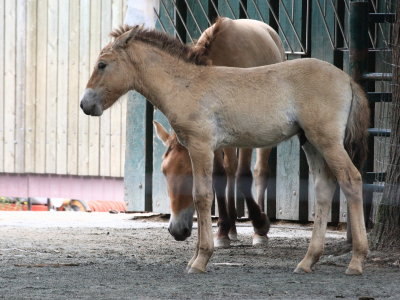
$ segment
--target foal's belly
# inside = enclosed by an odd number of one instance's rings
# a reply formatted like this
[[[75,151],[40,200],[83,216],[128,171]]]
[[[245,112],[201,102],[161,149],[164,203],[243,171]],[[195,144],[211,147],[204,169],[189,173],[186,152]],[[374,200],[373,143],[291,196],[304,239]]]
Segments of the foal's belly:
[[[259,124],[249,121],[251,122],[239,127],[237,126],[227,127],[223,129],[219,128],[216,135],[218,147],[239,147],[262,148],[269,148],[274,146],[298,133],[300,128],[297,123],[275,124]]]

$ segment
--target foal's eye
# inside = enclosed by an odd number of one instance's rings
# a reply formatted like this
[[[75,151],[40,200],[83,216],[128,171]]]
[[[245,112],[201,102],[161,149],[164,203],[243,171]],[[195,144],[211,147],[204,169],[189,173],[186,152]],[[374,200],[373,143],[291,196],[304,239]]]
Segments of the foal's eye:
[[[98,65],[98,69],[102,70],[103,69],[107,66],[104,62],[99,62]]]

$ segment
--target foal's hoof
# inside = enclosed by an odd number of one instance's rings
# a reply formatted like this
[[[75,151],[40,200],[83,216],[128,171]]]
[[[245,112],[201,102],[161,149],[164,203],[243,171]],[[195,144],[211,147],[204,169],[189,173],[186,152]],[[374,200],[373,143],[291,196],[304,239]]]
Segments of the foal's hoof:
[[[254,233],[253,236],[252,245],[255,246],[263,246],[268,244],[268,237],[265,235],[260,235],[256,233]]]
[[[188,274],[199,274],[204,273],[206,272],[193,267],[190,267],[188,270]]]
[[[312,272],[311,268],[305,268],[298,266],[297,266],[295,270],[292,272],[298,274],[303,274],[312,273]]]
[[[352,268],[353,267],[348,267],[345,272],[346,275],[362,275],[363,271],[362,273],[362,269]]]
[[[224,236],[225,237],[218,237],[214,238],[214,247],[217,248],[229,248],[230,246],[230,239],[228,237]]]

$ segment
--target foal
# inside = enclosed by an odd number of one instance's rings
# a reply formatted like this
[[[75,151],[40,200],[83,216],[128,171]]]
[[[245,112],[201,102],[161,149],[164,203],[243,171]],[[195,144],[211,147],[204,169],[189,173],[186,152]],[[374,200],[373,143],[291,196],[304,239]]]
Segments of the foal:
[[[294,272],[310,272],[323,251],[328,216],[337,179],[347,199],[350,214],[353,248],[351,261],[346,271],[347,274],[362,274],[362,266],[368,251],[368,246],[363,214],[361,176],[351,159],[365,157],[369,112],[367,100],[362,90],[347,74],[330,64],[316,59],[299,59],[261,67],[249,68],[237,68],[208,66],[204,58],[194,55],[192,49],[165,34],[135,26],[122,28],[113,32],[115,40],[102,49],[81,101],[81,107],[87,115],[99,116],[121,96],[131,89],[138,91],[166,116],[180,141],[189,151],[193,170],[193,196],[198,218],[198,242],[195,253],[188,265],[189,273],[204,272],[214,249],[211,218],[211,207],[213,199],[212,173],[215,150],[226,147],[271,147],[297,134],[302,134],[306,140],[303,146],[314,179],[316,202],[314,229],[306,256],[298,265]]]
[[[215,247],[229,247],[231,240],[237,240],[237,236],[235,222],[237,217],[235,205],[235,178],[238,190],[244,196],[254,228],[253,245],[265,244],[267,240],[266,234],[269,228],[269,221],[264,212],[264,196],[267,183],[268,161],[271,149],[257,149],[257,158],[254,170],[255,184],[257,193],[258,205],[253,198],[251,190],[252,181],[251,166],[252,148],[243,148],[239,150],[239,162],[236,153],[236,148],[223,148],[224,156],[219,149],[215,154],[213,183],[219,210],[218,231],[214,240]],[[232,20],[228,18],[219,18],[214,25],[207,29],[200,37],[196,45],[192,48],[194,52],[209,59],[213,65],[236,67],[252,67],[280,62],[284,60],[285,56],[284,50],[278,34],[268,25],[260,21],[244,19]],[[168,193],[170,199],[171,215],[169,226],[169,232],[178,240],[183,240],[190,236],[194,209],[192,193],[192,169],[189,155],[186,149],[179,144],[175,134],[169,134],[159,123],[154,122],[155,131],[164,144],[168,148],[163,156],[162,169],[167,181]],[[228,210],[226,206],[226,197],[228,201]]]

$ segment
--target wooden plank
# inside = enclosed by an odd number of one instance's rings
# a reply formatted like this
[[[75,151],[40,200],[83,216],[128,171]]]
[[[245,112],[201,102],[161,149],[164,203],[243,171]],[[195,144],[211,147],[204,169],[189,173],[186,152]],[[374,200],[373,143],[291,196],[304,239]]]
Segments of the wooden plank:
[[[127,153],[126,153],[127,127],[127,107],[128,99],[130,99],[130,94],[133,93],[132,91],[127,94],[121,97],[120,101],[121,105],[121,137],[120,141],[121,145],[120,152],[120,177],[124,177],[125,171],[125,160]]]
[[[122,136],[122,122],[126,117],[126,115],[122,115],[122,99],[119,99],[110,109],[110,130],[111,134],[110,139],[111,148],[110,151],[111,155],[110,176],[115,177],[121,177],[121,157],[126,154],[121,152],[122,140],[124,138],[126,138]],[[115,28],[122,24],[123,16],[123,4],[124,4],[122,0],[112,0],[112,14],[111,27]]]
[[[26,73],[25,69],[26,65],[26,28],[27,22],[26,15],[27,3],[23,0],[18,0],[17,5],[17,34],[16,39],[17,43],[16,52],[16,121],[15,125],[16,129],[15,156],[15,172],[20,173],[25,172],[25,83]]]
[[[120,162],[120,174],[119,176],[123,177],[124,175],[125,164],[126,150],[126,142],[127,136],[126,138],[127,116],[127,103],[130,96],[128,96],[134,92],[128,92],[126,95],[122,96],[120,100],[119,100],[121,104],[121,135]],[[125,17],[127,10],[127,0],[123,0],[122,2],[123,12],[122,12],[120,24],[124,24]]]
[[[68,59],[69,53],[68,54],[69,46],[69,2],[67,1],[59,0],[58,35],[58,65],[57,88],[57,132],[56,155],[57,159],[56,164],[56,174],[67,174],[67,140],[68,120],[68,116],[70,113],[68,110],[68,95],[69,77],[68,73],[70,64]]]
[[[111,148],[111,110],[109,109],[104,112],[100,119],[100,159],[99,163],[100,165],[100,176],[110,176],[111,174],[110,170],[112,162],[112,157],[110,152]],[[105,46],[110,40],[109,35],[111,30],[112,20],[112,5],[111,1],[107,0],[102,0],[101,3],[101,48]]]
[[[36,46],[36,51],[32,54],[36,54],[36,72],[35,76],[36,80],[36,98],[35,105],[36,111],[34,117],[35,124],[34,125],[35,130],[33,138],[35,142],[31,145],[34,149],[34,160],[32,161],[35,173],[44,173],[45,169],[45,134],[46,122],[45,118],[46,92],[46,73],[47,69],[46,66],[47,44],[47,1],[43,0],[38,0],[36,12],[37,16],[36,23],[37,21]]]
[[[300,145],[297,136],[295,136],[290,139],[279,144],[277,148],[277,170],[276,181],[277,179],[276,188],[276,202],[277,218],[287,220],[298,220],[299,214],[299,188],[300,184],[299,175],[299,163],[300,165],[299,157]]]
[[[80,9],[79,52],[79,95],[82,95],[89,77],[89,53],[90,49],[89,45],[90,33],[90,0],[80,0]],[[84,114],[81,110],[79,110],[78,117],[78,155],[78,175],[89,175],[89,143],[88,139],[89,135],[89,117]]]
[[[36,74],[37,70],[36,66],[37,62],[37,29],[38,31],[37,22],[37,0],[29,0],[27,3],[27,28],[26,43],[27,47],[26,60],[26,89],[25,112],[25,166],[25,172],[32,173],[35,171],[35,153],[36,111]]]
[[[89,66],[90,70],[92,70],[100,52],[101,44],[101,1],[91,1],[90,4],[90,55]],[[96,176],[100,175],[100,167],[99,169],[100,161],[100,118],[90,117],[89,118],[89,175]]]
[[[170,213],[170,207],[168,199],[167,186],[165,178],[161,170],[162,156],[166,150],[164,145],[162,143],[157,137],[155,132],[153,132],[153,174],[152,178],[153,182],[153,188],[152,192],[153,202],[153,210],[157,212],[164,213]],[[173,16],[174,14],[174,10],[173,5],[171,1],[166,1],[168,10],[167,12],[162,5],[160,11],[160,20],[156,24],[156,28],[161,30],[165,29],[167,33],[174,35],[174,29],[169,20],[166,14],[168,13]],[[168,130],[172,129],[171,128],[167,119],[158,109],[154,111],[153,119],[160,123]],[[192,29],[192,26],[188,27]]]
[[[68,40],[69,38],[68,51],[68,63],[69,67],[68,72],[68,116],[67,147],[67,174],[75,175],[78,174],[78,115],[82,113],[79,108],[80,95],[79,92],[79,65],[80,61],[79,54],[79,25],[80,27],[79,18],[79,0],[71,0],[69,3],[69,33]]]
[[[16,80],[15,78],[16,74],[16,51],[15,53],[16,45],[16,2],[13,0],[7,0],[5,3],[5,29],[4,72],[4,79],[5,83],[4,88],[4,131],[5,129],[4,136],[5,139],[4,144],[4,171],[11,173],[15,171],[15,122]]]
[[[52,174],[56,173],[56,165],[57,155],[56,151],[57,131],[57,82],[58,68],[57,64],[58,56],[57,50],[58,46],[58,1],[48,1],[48,17],[47,28],[48,32],[47,45],[47,76],[46,113],[46,165],[45,172]]]
[[[316,0],[312,2],[312,7],[311,46],[311,57],[317,58],[334,64],[334,53],[330,39],[325,24],[327,25],[330,33],[332,34],[334,31],[334,16],[332,8],[328,9],[329,6],[325,5],[326,3],[322,0]],[[314,220],[315,211],[314,207],[315,203],[315,194],[313,182],[311,174],[309,174],[309,201],[308,205],[309,209],[309,220],[312,221]],[[322,10],[322,14],[320,10],[320,6]],[[332,220],[330,216],[329,221]]]
[[[162,157],[166,150],[166,148],[156,135],[154,131],[153,138],[153,209],[155,212],[166,213],[170,213],[170,207],[168,199],[169,199],[167,190],[167,186],[164,174],[161,171]],[[162,124],[167,130],[171,130],[170,124],[167,119],[159,110],[155,110],[154,115],[154,119],[158,122]]]
[[[4,68],[5,54],[4,50],[5,40],[5,5],[4,1],[0,1],[0,115],[4,117],[4,84],[5,86],[4,79]],[[0,172],[4,172],[4,122],[2,119],[0,122]]]
[[[126,141],[127,145],[126,153],[125,176],[125,200],[128,206],[127,211],[145,211],[151,206],[146,197],[146,183],[147,181],[145,173],[146,159],[146,147],[145,136],[146,118],[144,117],[146,109],[146,99],[136,91],[129,96],[129,100],[127,104],[127,137]]]

